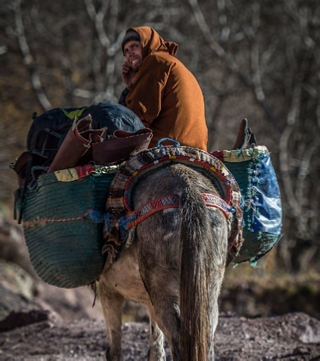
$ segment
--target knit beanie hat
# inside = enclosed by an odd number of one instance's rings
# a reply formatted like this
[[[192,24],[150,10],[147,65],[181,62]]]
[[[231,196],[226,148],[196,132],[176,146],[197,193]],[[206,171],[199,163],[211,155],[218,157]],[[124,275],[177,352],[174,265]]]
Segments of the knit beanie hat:
[[[124,51],[124,45],[129,41],[133,41],[133,40],[141,42],[140,41],[140,37],[138,33],[136,31],[132,30],[128,30],[125,35],[123,39],[121,45],[123,53]]]

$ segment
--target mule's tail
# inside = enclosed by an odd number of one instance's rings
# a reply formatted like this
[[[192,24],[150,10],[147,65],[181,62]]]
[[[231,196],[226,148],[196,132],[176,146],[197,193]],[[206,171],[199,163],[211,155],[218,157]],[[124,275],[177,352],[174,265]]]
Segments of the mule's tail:
[[[214,360],[213,338],[218,318],[218,310],[217,301],[224,272],[227,246],[226,233],[226,223],[219,213],[209,209],[205,205],[200,192],[193,188],[187,188],[181,198],[183,217],[181,228],[181,266],[180,289],[180,302],[181,320],[180,347],[181,361],[210,361]]]

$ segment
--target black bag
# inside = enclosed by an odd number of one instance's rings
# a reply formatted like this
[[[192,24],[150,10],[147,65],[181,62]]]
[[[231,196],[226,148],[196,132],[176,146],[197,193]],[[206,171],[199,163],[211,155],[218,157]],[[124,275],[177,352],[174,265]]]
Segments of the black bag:
[[[27,136],[27,152],[23,153],[17,161],[10,166],[16,171],[21,183],[32,171],[31,178],[37,178],[37,172],[41,174],[43,169],[50,166],[61,145],[73,123],[75,118],[82,118],[90,114],[92,118],[92,128],[95,129],[107,128],[106,136],[111,136],[118,129],[128,132],[135,132],[145,127],[137,115],[127,108],[117,103],[100,103],[78,108],[56,108],[48,111],[40,115],[34,114],[32,123]]]
[[[48,111],[38,116],[35,114],[33,117],[33,122],[29,130],[27,138],[27,150],[36,155],[42,157],[45,165],[49,165],[63,141],[75,118],[81,118],[90,114],[92,118],[92,125],[93,129],[99,129],[107,126],[107,135],[113,135],[114,131],[120,129],[129,132],[134,132],[145,127],[136,114],[127,108],[117,103],[99,103],[79,108],[56,108]]]

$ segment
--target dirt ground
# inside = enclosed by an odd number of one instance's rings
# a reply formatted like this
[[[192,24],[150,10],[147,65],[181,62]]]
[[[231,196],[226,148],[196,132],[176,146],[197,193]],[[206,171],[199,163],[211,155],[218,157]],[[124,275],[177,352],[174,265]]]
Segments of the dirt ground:
[[[216,335],[216,360],[320,360],[320,321],[301,313],[293,313],[282,316],[267,318],[248,319],[241,317],[221,315]],[[105,332],[103,320],[92,320],[84,319],[71,322],[57,322],[50,318],[50,313],[41,316],[48,319],[22,327],[18,327],[10,331],[0,333],[0,361],[45,361],[62,360],[66,361],[81,360],[105,360]],[[148,345],[148,323],[124,323],[122,328],[124,361],[145,361]],[[172,360],[168,352],[167,361]]]
[[[0,219],[0,361],[52,361],[56,360],[71,361],[79,361],[104,360],[106,346],[105,329],[99,299],[93,309],[94,294],[90,288],[62,289],[48,285],[39,279],[30,264],[20,228],[5,221]],[[231,313],[221,313],[215,338],[216,360],[320,360],[320,320],[302,312],[288,312],[280,316],[247,318]],[[124,361],[140,361],[147,359],[149,330],[146,311],[134,304],[126,303],[124,310],[125,316],[122,331]],[[242,298],[244,303],[253,308],[249,298]],[[167,346],[167,361],[172,360]],[[240,291],[242,295],[251,293],[244,289]],[[273,297],[273,303],[281,302]],[[225,303],[229,299],[222,295]],[[258,315],[263,313],[254,312]]]

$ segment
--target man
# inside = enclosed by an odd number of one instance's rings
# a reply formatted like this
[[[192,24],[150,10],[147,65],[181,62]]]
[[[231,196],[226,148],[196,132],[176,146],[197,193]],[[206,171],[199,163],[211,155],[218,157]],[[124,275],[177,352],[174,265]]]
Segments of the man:
[[[125,59],[122,69],[122,77],[126,88],[119,99],[119,103],[123,104],[137,114],[145,126],[153,130],[153,138],[149,147],[156,146],[157,141],[163,138],[172,138],[181,144],[207,150],[208,131],[206,126],[203,94],[197,81],[190,71],[175,57],[178,45],[172,42],[167,42],[153,29],[149,27],[128,28],[122,43],[122,48]],[[165,142],[162,144],[171,144]]]

